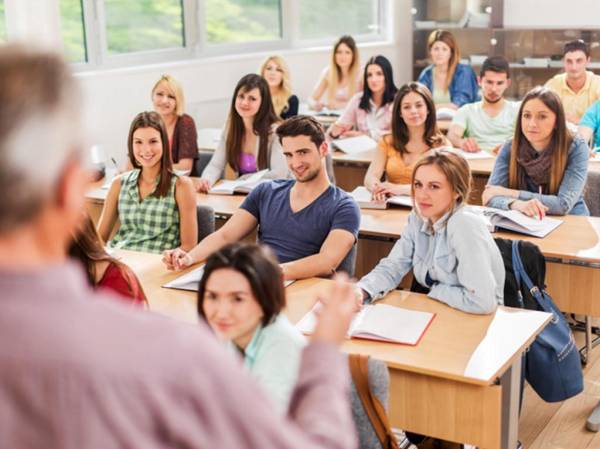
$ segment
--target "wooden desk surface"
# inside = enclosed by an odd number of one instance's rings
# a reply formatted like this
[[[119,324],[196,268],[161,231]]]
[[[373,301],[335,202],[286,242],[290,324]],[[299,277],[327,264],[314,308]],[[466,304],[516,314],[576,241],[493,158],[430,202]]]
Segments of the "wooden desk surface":
[[[476,315],[464,313],[428,298],[424,295],[407,292],[396,291],[389,294],[383,302],[411,309],[431,312],[437,314],[417,347],[357,339],[347,340],[342,349],[347,352],[368,354],[373,357],[384,361],[392,368],[475,384],[488,385],[494,382],[538,333],[550,318],[548,314],[501,307],[494,315]],[[117,255],[136,272],[147,296],[151,310],[188,322],[197,322],[196,293],[162,288],[163,284],[182,274],[166,271],[158,255],[120,250]],[[286,314],[294,324],[314,305],[318,293],[326,292],[332,280],[314,278],[296,282],[286,289],[287,303]]]

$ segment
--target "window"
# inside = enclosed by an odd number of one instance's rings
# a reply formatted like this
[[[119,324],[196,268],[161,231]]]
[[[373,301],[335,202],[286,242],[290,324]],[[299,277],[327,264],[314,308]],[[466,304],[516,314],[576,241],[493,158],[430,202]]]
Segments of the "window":
[[[109,54],[118,54],[163,49],[178,48],[185,47],[183,20],[183,8],[181,0],[105,0],[104,9],[106,20],[106,30],[107,48]]]
[[[87,57],[86,45],[82,0],[60,0],[61,31],[67,60],[71,62],[87,62]]]
[[[0,42],[5,42],[7,38],[6,26],[5,11],[5,4],[4,0],[0,0]]]
[[[279,0],[205,0],[205,9],[207,41],[211,44],[236,43],[251,41],[277,40],[281,38],[281,6]]]
[[[301,39],[337,38],[342,35],[379,35],[381,32],[379,28],[380,20],[380,2],[376,0],[353,0],[350,7],[348,0],[299,0],[299,31]]]

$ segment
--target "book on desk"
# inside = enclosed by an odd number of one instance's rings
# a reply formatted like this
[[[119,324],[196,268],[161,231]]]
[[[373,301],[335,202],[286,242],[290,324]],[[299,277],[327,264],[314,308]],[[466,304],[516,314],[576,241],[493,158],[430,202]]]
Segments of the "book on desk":
[[[331,142],[332,146],[347,154],[351,155],[361,153],[375,149],[377,146],[377,142],[369,136],[365,135],[360,135],[360,136],[336,139]]]
[[[357,338],[412,345],[417,345],[434,318],[434,313],[411,310],[385,304],[372,304],[363,306],[353,319],[347,333],[347,338]],[[316,326],[318,310],[323,305],[318,301],[309,312],[297,323],[297,327],[303,334],[312,334]]]
[[[208,193],[214,194],[231,195],[238,193],[242,193],[247,194],[260,184],[269,180],[264,178],[268,171],[268,168],[255,173],[244,175],[234,180],[223,180],[211,188]]]
[[[482,217],[485,221],[488,228],[491,232],[495,232],[498,228],[505,229],[536,237],[543,238],[564,222],[558,219],[546,216],[541,219],[531,218],[520,212],[515,210],[503,210],[482,206],[469,206],[473,212]]]
[[[391,205],[403,206],[411,208],[413,207],[412,198],[407,195],[396,195],[386,198],[385,201],[374,201],[372,198],[372,194],[365,186],[359,186],[352,191],[351,195],[361,209],[386,209]]]

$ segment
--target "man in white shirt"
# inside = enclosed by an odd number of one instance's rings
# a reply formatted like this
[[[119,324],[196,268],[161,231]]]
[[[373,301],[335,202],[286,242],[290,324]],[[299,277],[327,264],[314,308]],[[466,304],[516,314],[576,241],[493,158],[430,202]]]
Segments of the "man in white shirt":
[[[512,138],[520,103],[504,99],[504,92],[510,87],[509,66],[505,58],[497,55],[486,59],[483,63],[478,81],[482,91],[482,100],[478,102],[467,104],[458,109],[454,117],[447,136],[454,146],[469,152],[477,152],[482,150],[491,151],[497,153],[503,143]]]

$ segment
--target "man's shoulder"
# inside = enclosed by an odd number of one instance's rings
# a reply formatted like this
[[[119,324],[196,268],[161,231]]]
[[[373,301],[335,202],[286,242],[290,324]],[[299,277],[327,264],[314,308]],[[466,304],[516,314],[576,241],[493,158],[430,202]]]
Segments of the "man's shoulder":
[[[546,87],[552,90],[556,90],[560,89],[565,82],[566,77],[566,73],[560,73],[555,75],[551,78],[545,83],[545,87]]]
[[[276,180],[272,180],[266,181],[261,183],[253,189],[250,193],[250,195],[257,195],[263,198],[266,196],[270,196],[280,194],[284,194],[289,191],[292,187],[295,181],[286,179],[278,179]]]
[[[331,192],[330,196],[332,204],[333,204],[337,207],[356,207],[358,211],[358,206],[352,195],[347,192],[341,188],[337,186],[331,186]]]

